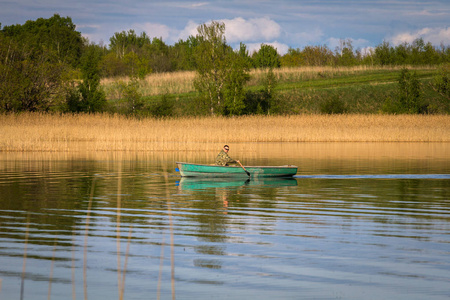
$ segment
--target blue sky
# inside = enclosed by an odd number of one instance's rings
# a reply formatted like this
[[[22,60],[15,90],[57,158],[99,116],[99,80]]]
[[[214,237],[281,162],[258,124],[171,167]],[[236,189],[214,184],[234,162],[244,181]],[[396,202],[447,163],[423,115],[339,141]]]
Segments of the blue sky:
[[[256,50],[262,43],[274,45],[281,54],[285,54],[289,47],[301,49],[308,45],[327,45],[333,51],[341,39],[351,39],[355,48],[363,49],[377,46],[385,40],[395,45],[405,42],[411,43],[415,38],[422,38],[438,46],[442,43],[446,46],[450,45],[450,0],[398,0],[394,1],[364,0],[315,0],[305,1],[284,0],[272,1],[234,0],[186,1],[162,0],[156,1],[149,0],[0,0],[0,21],[2,25],[22,24],[28,20],[34,20],[41,17],[48,18],[56,13],[64,17],[69,16],[82,34],[92,42],[109,44],[109,38],[116,32],[133,29],[139,34],[144,31],[151,37],[161,37],[165,43],[172,45],[180,39],[185,39],[190,35],[195,35],[197,26],[212,20],[225,22],[227,43],[236,48],[242,41],[251,50]]]

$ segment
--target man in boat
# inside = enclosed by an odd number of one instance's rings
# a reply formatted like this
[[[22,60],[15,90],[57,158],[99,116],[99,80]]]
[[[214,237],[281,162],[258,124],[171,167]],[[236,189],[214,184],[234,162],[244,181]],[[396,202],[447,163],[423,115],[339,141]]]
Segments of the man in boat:
[[[228,145],[225,145],[221,151],[218,155],[215,162],[216,164],[217,165],[226,166],[230,164],[239,163],[239,160],[234,160],[228,155],[229,147]]]

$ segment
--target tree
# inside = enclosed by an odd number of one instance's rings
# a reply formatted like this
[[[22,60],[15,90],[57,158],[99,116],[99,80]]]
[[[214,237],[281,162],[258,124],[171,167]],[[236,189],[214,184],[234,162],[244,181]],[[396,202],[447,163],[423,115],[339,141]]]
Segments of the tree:
[[[40,48],[24,45],[18,42],[13,38],[5,36],[0,33],[0,111],[14,112],[23,111],[46,111],[51,109],[63,96],[63,75],[66,71],[66,65],[58,62],[55,52],[50,49]]]
[[[338,65],[347,66],[351,66],[356,64],[356,58],[354,53],[353,50],[352,40],[350,39],[341,39],[339,45],[336,49],[336,54],[338,62]]]
[[[104,93],[100,86],[100,62],[101,54],[95,45],[92,44],[87,46],[81,59],[81,69],[83,81],[79,84],[77,89],[70,91],[67,101],[68,107],[69,110],[75,112],[98,112],[102,110],[106,104],[106,98]]]
[[[116,53],[119,58],[123,58],[128,52],[136,52],[136,49],[141,48],[151,43],[150,39],[146,33],[142,32],[140,36],[137,36],[134,30],[130,29],[128,32],[124,31],[114,33],[113,37],[110,38],[110,50]]]
[[[432,84],[431,83],[432,88],[442,96],[450,101],[450,64],[446,64],[446,65],[441,66],[438,72],[438,73],[434,78],[434,80]]]
[[[399,87],[399,98],[400,104],[403,109],[406,113],[418,113],[420,108],[421,93],[421,89],[419,81],[416,72],[410,72],[407,68],[402,68],[400,76],[398,81]]]
[[[117,32],[110,38],[110,44],[109,49],[111,52],[107,55],[105,55],[101,63],[104,74],[106,75],[110,74],[114,76],[119,75],[124,75],[142,78],[146,75],[151,72],[150,61],[150,55],[148,52],[149,47],[151,47],[151,41],[147,34],[143,32],[138,36],[134,30],[131,29],[127,31]]]
[[[283,56],[280,59],[280,65],[284,67],[296,67],[300,66],[304,64],[304,62],[301,51],[297,48],[298,49],[289,48],[287,53]]]
[[[250,78],[248,74],[249,68],[249,63],[246,56],[241,53],[230,53],[229,62],[230,71],[226,78],[224,90],[224,114],[237,115],[241,115],[245,108],[245,102],[244,104],[245,96],[244,85]],[[241,50],[243,49],[241,46]]]
[[[260,49],[256,52],[252,56],[255,68],[279,68],[281,64],[280,63],[279,55],[278,55],[277,51],[273,46],[265,44],[262,44]]]
[[[65,63],[74,67],[78,66],[83,44],[83,40],[80,32],[76,31],[76,27],[73,23],[70,17],[64,18],[57,14],[48,19],[39,18],[35,21],[28,20],[24,25],[18,25],[5,26],[2,30],[3,34],[12,38],[17,42],[30,48],[39,48],[46,51],[50,50],[54,52],[57,58],[59,63]]]
[[[146,45],[144,49],[144,56],[149,58],[148,61],[148,65],[152,72],[168,72],[174,70],[169,56],[169,47],[163,42],[162,38],[153,38],[151,44]],[[147,71],[150,72],[150,70]]]
[[[196,70],[196,58],[195,54],[196,48],[200,43],[198,36],[194,37],[195,36],[191,36],[185,41],[180,39],[174,46],[169,49],[169,54],[175,70]]]
[[[302,56],[304,60],[304,64],[308,66],[326,66],[333,65],[334,63],[334,59],[333,52],[325,45],[323,46],[306,46],[302,51]]]
[[[195,49],[195,57],[197,68],[197,75],[194,84],[200,94],[199,103],[204,109],[208,110],[211,115],[233,113],[237,113],[241,110],[242,106],[240,102],[243,97],[243,86],[247,79],[245,62],[226,44],[225,33],[225,24],[214,21],[209,25],[205,24],[201,25],[197,28],[198,32],[199,45]]]
[[[375,58],[377,63],[381,65],[389,65],[393,64],[394,60],[394,50],[387,41],[383,41],[383,43],[375,48]]]

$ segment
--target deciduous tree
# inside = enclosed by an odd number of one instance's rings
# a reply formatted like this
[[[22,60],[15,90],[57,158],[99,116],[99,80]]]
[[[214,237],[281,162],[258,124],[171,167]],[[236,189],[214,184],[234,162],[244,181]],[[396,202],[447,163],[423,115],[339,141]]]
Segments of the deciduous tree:
[[[194,83],[196,88],[200,93],[199,104],[208,110],[211,115],[222,114],[240,114],[243,108],[243,100],[244,94],[243,87],[248,78],[247,71],[248,69],[243,58],[237,54],[226,44],[225,33],[225,24],[214,21],[210,25],[204,24],[198,27],[198,34],[199,44],[195,49],[195,54],[197,69],[197,76]]]

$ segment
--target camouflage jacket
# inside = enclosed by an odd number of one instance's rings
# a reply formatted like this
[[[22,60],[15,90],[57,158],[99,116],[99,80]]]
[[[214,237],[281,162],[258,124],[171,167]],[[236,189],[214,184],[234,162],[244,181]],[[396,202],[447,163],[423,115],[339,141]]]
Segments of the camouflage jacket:
[[[230,163],[236,163],[236,161],[231,158],[224,150],[221,150],[221,151],[218,155],[215,162],[217,166],[218,165],[225,166],[229,164]]]

